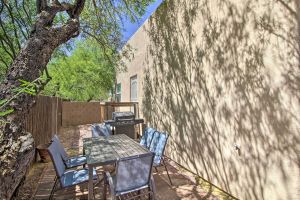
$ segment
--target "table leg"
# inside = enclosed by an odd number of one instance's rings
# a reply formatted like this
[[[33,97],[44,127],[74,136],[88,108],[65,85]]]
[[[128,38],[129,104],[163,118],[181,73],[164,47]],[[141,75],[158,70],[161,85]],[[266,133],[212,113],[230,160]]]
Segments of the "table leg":
[[[93,167],[90,165],[88,165],[89,173],[88,189],[88,199],[90,200],[94,199],[94,193],[93,195],[94,190],[93,185]]]
[[[106,200],[107,198],[107,181],[105,177],[105,172],[103,172],[104,182],[103,195],[103,199]]]
[[[155,200],[156,198],[156,188],[154,180],[153,175],[151,175],[151,183],[150,181],[152,192],[153,192],[152,196],[153,194],[153,199]]]

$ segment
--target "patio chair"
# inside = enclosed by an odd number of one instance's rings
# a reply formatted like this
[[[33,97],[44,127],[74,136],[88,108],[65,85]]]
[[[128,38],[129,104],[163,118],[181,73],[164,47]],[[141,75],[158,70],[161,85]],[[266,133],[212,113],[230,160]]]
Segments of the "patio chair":
[[[104,124],[94,124],[91,126],[92,130],[92,137],[107,136],[111,135],[112,134],[111,131],[111,126],[109,125],[107,125],[103,123]]]
[[[72,186],[87,182],[89,179],[88,173],[89,171],[88,169],[72,170],[66,171],[66,167],[64,163],[62,158],[61,153],[57,145],[57,143],[52,143],[47,149],[53,163],[56,173],[55,182],[51,191],[49,200],[50,199],[52,199],[53,195],[56,190],[61,189],[67,188]],[[93,180],[97,180],[96,170],[94,168],[93,171]],[[56,188],[59,181],[60,187],[61,188]]]
[[[86,163],[86,156],[82,155],[75,156],[73,157],[69,157],[64,148],[57,135],[54,135],[53,139],[52,137],[52,143],[54,143],[58,150],[61,156],[66,167],[66,168],[70,168],[77,167],[83,165],[83,167]]]
[[[155,155],[153,163],[153,167],[155,168],[156,172],[158,172],[157,167],[161,166],[165,166],[164,167],[166,171],[171,185],[173,185],[168,171],[167,166],[165,162],[164,152],[167,142],[169,135],[170,134],[165,133],[161,133],[157,131],[156,131],[153,136],[149,149],[150,151],[155,153]]]
[[[124,195],[128,196],[129,192],[131,195],[130,199],[143,196],[148,194],[148,198],[152,197],[152,199],[155,199],[155,188],[154,181],[152,175],[152,167],[153,163],[154,153],[150,152],[141,155],[124,158],[119,159],[116,164],[116,171],[115,175],[112,175],[108,172],[105,173],[104,196],[104,200],[106,194],[107,184],[110,188],[111,199],[114,200],[119,197],[125,197]],[[144,191],[147,190],[147,192]]]
[[[158,132],[155,129],[147,127],[143,133],[142,138],[141,136],[140,144],[146,148],[149,149],[153,138],[155,132]]]

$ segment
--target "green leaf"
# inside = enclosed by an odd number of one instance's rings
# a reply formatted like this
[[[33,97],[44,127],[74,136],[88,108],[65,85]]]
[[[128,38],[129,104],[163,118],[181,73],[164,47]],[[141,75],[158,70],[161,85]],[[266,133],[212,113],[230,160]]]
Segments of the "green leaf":
[[[20,82],[24,84],[29,85],[31,83],[27,81],[22,79],[18,79],[19,81]]]
[[[7,99],[3,99],[1,100],[0,101],[0,106],[2,106],[8,102],[8,100]]]
[[[2,117],[10,114],[15,111],[13,110],[15,109],[10,108],[12,109],[9,109],[5,111],[0,111],[0,117]]]
[[[35,95],[36,93],[34,89],[24,89],[23,92],[31,95]]]

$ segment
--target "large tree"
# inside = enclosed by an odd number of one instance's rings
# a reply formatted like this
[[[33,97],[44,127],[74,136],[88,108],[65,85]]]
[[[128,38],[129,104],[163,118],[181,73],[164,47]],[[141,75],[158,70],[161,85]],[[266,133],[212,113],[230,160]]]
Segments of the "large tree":
[[[72,53],[72,55],[66,56],[60,56],[52,60],[47,66],[51,79],[42,92],[43,95],[52,96],[57,96],[66,99],[76,101],[87,101],[103,99],[108,99],[109,91],[113,90],[115,73],[114,65],[105,58],[104,53],[99,44],[92,39],[81,41],[76,43],[76,48]],[[114,60],[111,56],[108,51],[106,56],[109,56],[110,60]]]
[[[57,48],[71,39],[78,36],[82,27],[83,37],[93,37],[101,45],[104,50],[108,47],[113,47],[113,53],[117,56],[117,50],[121,43],[119,35],[120,31],[119,24],[124,12],[132,18],[137,14],[142,14],[146,6],[150,0],[92,0],[88,1],[82,0],[67,1],[63,2],[56,0],[49,1],[45,0],[36,0],[36,7],[37,14],[27,37],[25,42],[19,46],[19,52],[16,51],[11,64],[7,64],[7,72],[4,80],[0,87],[0,102],[1,108],[0,123],[1,123],[0,132],[0,199],[10,199],[24,177],[30,163],[34,154],[34,141],[31,134],[24,131],[24,119],[34,101],[34,97],[28,93],[23,92],[19,92],[18,88],[22,87],[22,80],[29,82],[35,82],[35,89],[38,93],[47,82],[47,79],[43,81],[36,81],[45,69],[51,57]],[[6,7],[8,12],[12,10],[10,6],[12,2],[21,2],[23,1],[1,0],[1,8]],[[6,111],[14,111],[8,115],[2,115]],[[4,42],[2,34],[0,42]],[[11,31],[17,30],[17,25]],[[60,16],[63,20],[56,20]],[[79,20],[80,15],[82,15],[81,22]],[[1,13],[1,19],[5,18]],[[13,21],[14,16],[10,16]],[[11,24],[17,24],[16,21]]]

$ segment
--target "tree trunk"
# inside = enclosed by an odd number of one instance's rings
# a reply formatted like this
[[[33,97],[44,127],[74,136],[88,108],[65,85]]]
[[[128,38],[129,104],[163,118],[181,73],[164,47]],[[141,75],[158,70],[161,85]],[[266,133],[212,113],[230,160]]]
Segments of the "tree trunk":
[[[52,54],[57,47],[72,38],[78,35],[79,31],[79,22],[78,18],[83,8],[85,0],[77,0],[74,5],[65,4],[61,4],[57,1],[53,1],[52,5],[48,6],[45,0],[41,0],[37,2],[39,13],[35,24],[28,40],[10,67],[4,83],[0,85],[1,94],[0,99],[14,99],[5,108],[13,108],[14,112],[7,116],[0,118],[2,122],[0,129],[0,199],[10,199],[23,178],[34,156],[34,141],[31,134],[24,131],[24,123],[30,107],[34,102],[34,96],[24,93],[14,97],[13,89],[20,87],[20,80],[32,81],[40,77],[40,73],[44,70],[51,57]],[[70,17],[67,23],[59,27],[52,27],[52,23],[57,12],[67,11]]]

